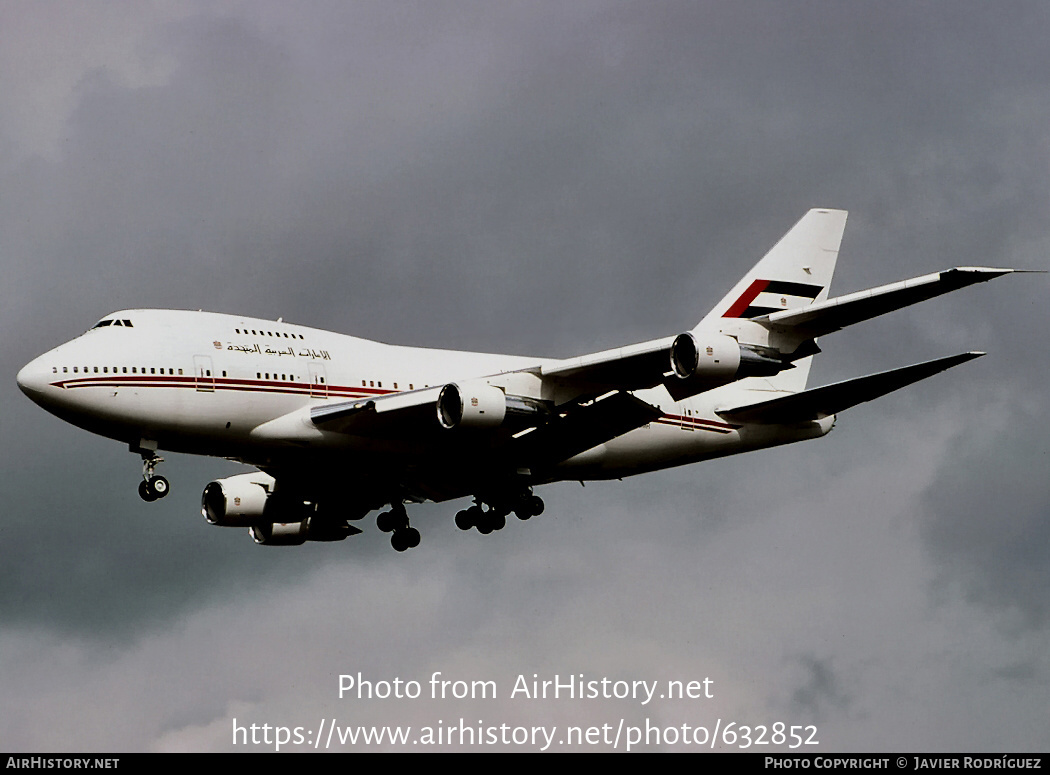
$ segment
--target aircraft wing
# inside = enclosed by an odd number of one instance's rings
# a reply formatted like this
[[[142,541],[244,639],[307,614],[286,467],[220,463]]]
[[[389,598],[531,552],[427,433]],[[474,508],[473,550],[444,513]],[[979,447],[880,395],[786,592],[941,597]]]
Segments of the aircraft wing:
[[[735,423],[778,424],[792,424],[822,419],[864,402],[872,400],[960,364],[984,355],[982,352],[969,352],[836,383],[830,385],[747,405],[716,410],[717,414],[727,421]]]
[[[402,431],[418,433],[420,428],[437,428],[435,420],[437,401],[443,386],[436,386],[427,388],[316,406],[309,409],[309,421],[320,429],[366,436],[375,433],[388,433],[395,436]]]
[[[675,336],[560,361],[541,367],[540,373],[543,378],[571,384],[582,389],[623,390],[638,390],[652,387],[663,382],[665,375],[671,371],[670,352]]]
[[[801,307],[774,312],[751,319],[769,328],[792,329],[811,338],[833,332],[855,323],[977,283],[1022,270],[982,267],[956,267],[947,270],[854,293]]]
[[[524,423],[526,428],[506,441],[502,452],[518,461],[533,465],[553,464],[650,422],[663,415],[660,410],[626,392],[608,391],[597,398],[568,402],[543,415],[537,424]],[[417,436],[426,429],[436,434],[441,431],[436,421],[436,403],[441,387],[427,389],[310,408],[310,422],[320,429],[358,435],[378,434],[393,437],[402,435]]]
[[[534,467],[552,465],[653,421],[664,414],[661,410],[628,393],[614,391],[582,404],[559,407],[560,411],[548,422],[512,439],[507,448],[509,455],[526,465]]]

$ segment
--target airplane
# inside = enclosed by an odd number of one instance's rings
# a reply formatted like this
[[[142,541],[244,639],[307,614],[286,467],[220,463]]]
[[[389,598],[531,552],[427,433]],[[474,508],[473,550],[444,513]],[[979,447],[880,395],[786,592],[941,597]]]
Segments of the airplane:
[[[834,298],[828,296],[848,213],[837,209],[811,209],[696,326],[677,335],[563,360],[394,346],[285,322],[198,311],[135,309],[108,314],[85,333],[31,361],[16,375],[19,388],[43,409],[83,429],[126,443],[143,460],[139,495],[149,503],[169,494],[169,481],[156,473],[160,450],[214,456],[241,462],[257,470],[211,481],[202,493],[202,515],[212,525],[245,528],[259,545],[300,545],[308,541],[339,541],[363,531],[353,524],[378,509],[377,525],[399,553],[420,544],[420,532],[410,524],[405,504],[473,497],[474,504],[455,514],[457,527],[486,534],[504,528],[511,513],[524,521],[545,511],[535,487],[557,481],[607,480],[824,436],[833,428],[838,413],[985,354],[971,351],[807,390],[817,338],[885,313],[1018,270],[986,267],[958,267]]]

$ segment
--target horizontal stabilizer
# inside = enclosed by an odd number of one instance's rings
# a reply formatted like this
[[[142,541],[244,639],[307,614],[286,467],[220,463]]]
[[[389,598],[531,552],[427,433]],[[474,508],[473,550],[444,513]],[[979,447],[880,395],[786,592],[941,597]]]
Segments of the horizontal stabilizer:
[[[983,352],[968,352],[837,383],[740,407],[717,410],[717,414],[727,421],[735,423],[779,424],[791,424],[817,420],[836,414],[861,403],[869,401],[983,355]]]
[[[970,285],[1022,270],[982,267],[955,267],[947,270],[822,301],[806,306],[775,312],[751,319],[770,328],[790,329],[814,337],[840,330],[845,327]]]

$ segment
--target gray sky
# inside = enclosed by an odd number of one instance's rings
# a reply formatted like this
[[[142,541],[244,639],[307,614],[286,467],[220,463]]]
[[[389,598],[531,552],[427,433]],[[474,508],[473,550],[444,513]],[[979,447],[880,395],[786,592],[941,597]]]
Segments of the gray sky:
[[[198,308],[276,318],[402,344],[566,357],[686,330],[811,206],[851,210],[833,290],[835,295],[960,264],[1047,268],[1050,203],[1050,19],[1044,3],[355,2],[84,3],[7,1],[0,4],[0,257],[4,280],[0,503],[0,748],[11,750],[229,750],[233,720],[315,728],[320,718],[356,723],[606,724],[817,724],[820,752],[854,750],[1047,750],[1050,558],[1044,276],[1008,276],[825,338],[810,381],[816,385],[975,348],[989,356],[842,416],[827,439],[616,482],[545,487],[546,514],[487,537],[454,528],[456,504],[413,508],[422,547],[398,556],[374,527],[344,543],[285,550],[253,546],[245,531],[210,527],[197,515],[202,486],[239,469],[220,460],[169,455],[170,498],[146,505],[135,494],[140,462],[119,445],[63,424],[24,399],[13,382],[18,367],[120,307]],[[508,697],[516,676],[715,680],[713,701],[529,701]],[[338,675],[361,672],[368,679],[493,679],[501,696],[485,701],[338,700]]]

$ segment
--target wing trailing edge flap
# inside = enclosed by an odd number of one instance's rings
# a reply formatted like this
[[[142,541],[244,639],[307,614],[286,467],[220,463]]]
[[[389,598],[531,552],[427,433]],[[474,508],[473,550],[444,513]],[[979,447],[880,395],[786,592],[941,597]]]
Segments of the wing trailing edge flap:
[[[845,381],[826,386],[743,406],[716,410],[717,414],[727,421],[735,423],[778,424],[792,424],[822,419],[894,391],[981,356],[984,352],[968,352]]]
[[[628,393],[615,391],[578,405],[560,407],[560,412],[547,423],[523,434],[519,434],[508,444],[508,452],[514,459],[534,468],[555,464],[655,420],[663,414],[659,409]]]
[[[847,326],[974,284],[1007,274],[1024,270],[983,267],[956,267],[947,270],[865,290],[805,306],[751,318],[755,322],[770,328],[796,332],[810,338],[837,331]]]

